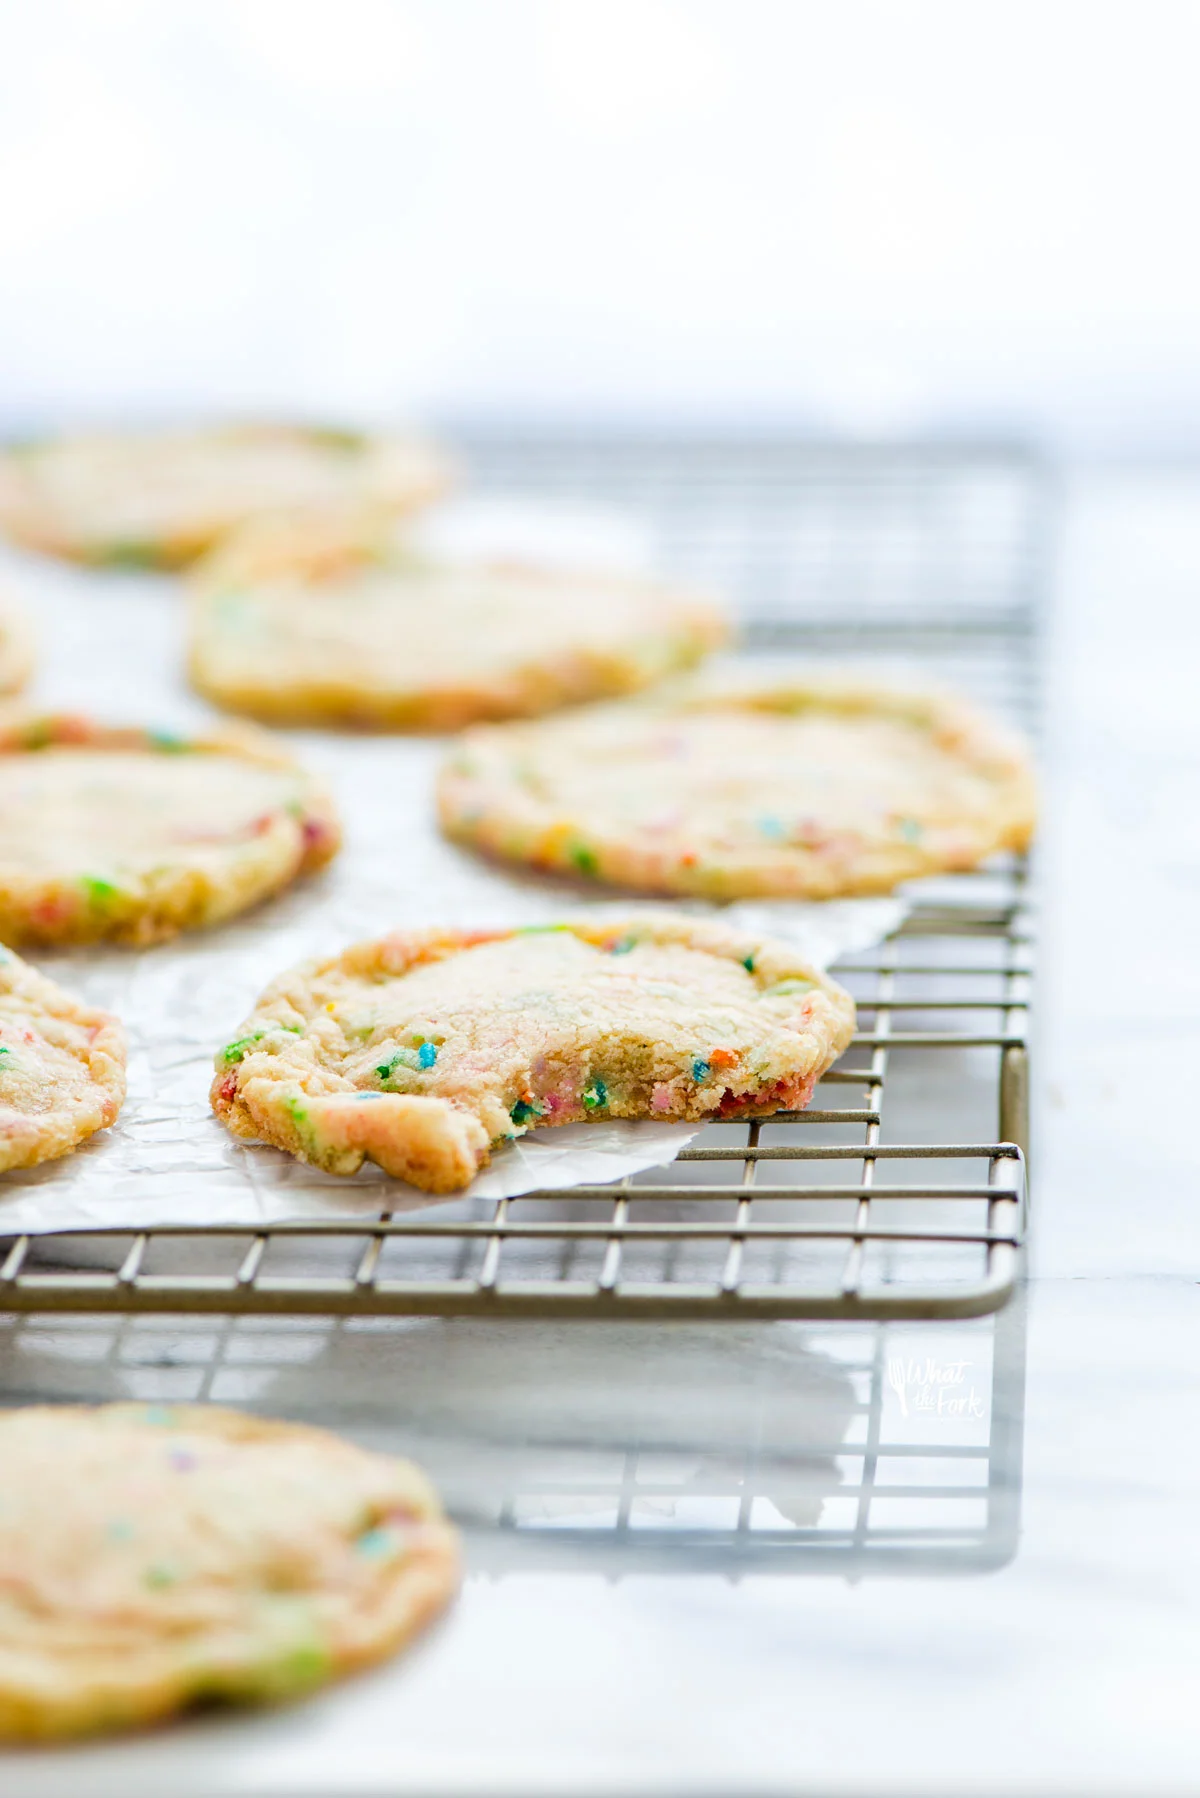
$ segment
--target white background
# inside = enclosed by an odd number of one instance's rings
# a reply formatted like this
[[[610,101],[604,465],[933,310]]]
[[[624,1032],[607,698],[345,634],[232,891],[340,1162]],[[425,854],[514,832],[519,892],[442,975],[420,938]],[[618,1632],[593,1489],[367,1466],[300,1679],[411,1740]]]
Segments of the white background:
[[[1068,448],[1101,453],[1200,450],[1200,271],[1195,192],[1200,159],[1200,6],[1120,0],[472,0],[0,0],[0,425],[66,415],[276,406],[357,414],[517,408],[538,414],[777,421],[865,431],[1027,424]]]

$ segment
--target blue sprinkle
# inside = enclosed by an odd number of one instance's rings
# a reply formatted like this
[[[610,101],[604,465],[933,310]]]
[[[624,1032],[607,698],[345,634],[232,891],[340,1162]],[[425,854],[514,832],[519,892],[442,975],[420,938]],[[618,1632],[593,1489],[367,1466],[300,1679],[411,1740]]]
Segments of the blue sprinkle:
[[[692,1064],[692,1077],[698,1083],[704,1081],[709,1075],[711,1064],[706,1060],[697,1057]]]
[[[357,1553],[370,1557],[380,1556],[389,1553],[393,1546],[393,1536],[387,1528],[375,1527],[364,1532],[357,1540],[355,1547]]]
[[[438,1048],[436,1044],[427,1041],[421,1045],[418,1054],[418,1060],[421,1067],[427,1069],[433,1067],[437,1060],[438,1054]]]
[[[781,820],[773,816],[761,816],[755,820],[758,829],[761,834],[773,840],[782,840],[786,835],[786,829]]]

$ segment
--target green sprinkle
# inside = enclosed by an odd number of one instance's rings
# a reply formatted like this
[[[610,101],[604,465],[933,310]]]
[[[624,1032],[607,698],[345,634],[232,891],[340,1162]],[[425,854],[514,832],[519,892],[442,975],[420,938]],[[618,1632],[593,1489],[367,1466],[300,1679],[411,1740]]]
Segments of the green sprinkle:
[[[748,973],[754,974],[755,969],[755,957],[751,954],[743,959],[742,965]]]
[[[698,1083],[703,1082],[708,1076],[711,1070],[711,1065],[707,1060],[700,1058],[695,1058],[692,1064],[692,1077]]]
[[[568,852],[569,859],[576,869],[581,873],[587,876],[595,876],[598,872],[599,863],[596,856],[590,848],[583,844],[574,844]]]
[[[115,1543],[127,1542],[133,1539],[135,1532],[131,1523],[123,1519],[117,1519],[110,1522],[107,1528],[106,1533],[108,1540]]]
[[[432,1065],[431,1061],[422,1060],[424,1051],[419,1052],[408,1048],[399,1048],[383,1063],[376,1066],[375,1073],[380,1080],[387,1080],[395,1074],[396,1070],[401,1068],[411,1071]],[[436,1047],[432,1058],[436,1060]]]
[[[922,835],[922,826],[915,820],[908,817],[899,821],[897,827],[899,835],[906,841],[912,843],[919,841]]]
[[[175,733],[159,730],[149,730],[146,734],[149,745],[162,753],[185,753],[190,747],[188,740]]]
[[[629,953],[637,944],[637,936],[627,935],[618,939],[609,945],[609,952],[614,955]]]
[[[52,744],[55,739],[55,733],[51,720],[35,720],[29,724],[21,734],[21,747],[28,751],[33,751],[45,748]]]
[[[141,569],[153,569],[161,566],[161,555],[158,547],[153,541],[133,539],[117,539],[99,547],[94,559],[98,565],[116,568]]]
[[[177,1583],[178,1575],[169,1568],[161,1565],[155,1565],[148,1568],[144,1576],[144,1584],[149,1588],[155,1590],[165,1589]]]
[[[159,548],[153,541],[134,539],[117,539],[98,547],[93,558],[96,565],[118,569],[155,569],[163,565]]]
[[[329,1655],[319,1644],[310,1644],[295,1648],[288,1653],[281,1664],[281,1671],[290,1682],[305,1683],[318,1681],[326,1675],[329,1667]]]
[[[168,1407],[151,1405],[146,1407],[144,1413],[144,1421],[152,1426],[163,1427],[173,1427],[176,1421],[176,1415],[173,1409]]]
[[[238,1064],[260,1039],[267,1033],[259,1031],[228,1044],[221,1053],[221,1059],[225,1065]]]
[[[0,1055],[7,1055],[13,1052],[6,1046],[0,1045]]]
[[[782,997],[796,995],[813,990],[815,982],[801,977],[795,977],[782,980],[774,984],[767,989],[766,997]]]
[[[427,1041],[422,1044],[418,1053],[418,1061],[421,1068],[428,1069],[434,1066],[438,1057],[438,1048],[436,1044]]]
[[[90,904],[93,908],[102,912],[109,910],[115,901],[121,897],[120,889],[112,883],[96,877],[84,876],[80,882]]]
[[[318,446],[351,452],[360,452],[364,449],[365,441],[362,433],[342,428],[323,426],[307,426],[304,433],[311,442]]]
[[[510,1115],[514,1123],[519,1126],[525,1124],[532,1118],[541,1117],[544,1108],[534,1103],[518,1100],[511,1110]]]
[[[583,1091],[582,1098],[584,1106],[589,1110],[606,1107],[608,1103],[608,1092],[606,1084],[602,1079],[596,1078]]]

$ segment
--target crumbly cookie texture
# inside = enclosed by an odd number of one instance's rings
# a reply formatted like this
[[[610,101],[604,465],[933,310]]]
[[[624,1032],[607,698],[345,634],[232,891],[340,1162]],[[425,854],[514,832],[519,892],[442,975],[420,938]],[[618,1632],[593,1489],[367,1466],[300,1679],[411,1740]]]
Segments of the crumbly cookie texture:
[[[441,453],[420,440],[296,426],[244,424],[128,433],[88,433],[13,447],[0,453],[0,530],[27,547],[94,565],[169,568],[187,564],[244,521],[294,507],[362,505],[399,515],[435,499],[448,485],[449,467]]]
[[[120,1022],[109,1013],[84,1005],[7,950],[0,948],[0,1171],[28,1167],[67,1154],[88,1137],[115,1122],[125,1095],[125,1040]]]
[[[328,862],[340,845],[340,827],[328,793],[265,734],[240,726],[189,739],[143,729],[106,727],[80,717],[9,712],[0,719],[0,940],[48,945],[104,940],[141,946],[224,920]]]
[[[223,706],[270,722],[387,730],[446,730],[481,720],[536,714],[565,704],[634,691],[695,662],[727,637],[727,621],[712,603],[649,581],[493,562],[454,562],[420,556],[394,534],[326,519],[269,521],[243,532],[196,570],[191,605],[190,672],[195,687]]]
[[[449,1192],[466,1186],[496,1147],[537,1127],[606,1118],[731,1119],[804,1108],[818,1079],[850,1042],[855,1011],[850,996],[785,945],[679,915],[646,913],[513,931],[403,932],[352,947],[337,957],[297,968],[274,982],[217,1060],[211,1096],[215,1112],[235,1135],[276,1145],[334,1174],[353,1175],[366,1158],[426,1191]]]
[[[819,899],[890,891],[899,881],[936,872],[972,868],[995,851],[1025,847],[1035,824],[1035,783],[1021,742],[951,695],[875,682],[833,672],[771,685],[755,682],[685,686],[668,697],[591,708],[548,722],[477,729],[451,749],[437,785],[440,820],[447,835],[497,857],[641,891],[722,899],[765,897]]]
[[[409,1463],[366,1451],[323,1431],[203,1406],[110,1405],[101,1407],[31,1407],[0,1412],[0,1741],[36,1741],[148,1723],[201,1700],[286,1700],[395,1651],[445,1608],[460,1581],[457,1542],[425,1477]]]
[[[12,694],[24,687],[32,674],[35,659],[33,635],[24,611],[8,597],[0,597],[0,694]]]

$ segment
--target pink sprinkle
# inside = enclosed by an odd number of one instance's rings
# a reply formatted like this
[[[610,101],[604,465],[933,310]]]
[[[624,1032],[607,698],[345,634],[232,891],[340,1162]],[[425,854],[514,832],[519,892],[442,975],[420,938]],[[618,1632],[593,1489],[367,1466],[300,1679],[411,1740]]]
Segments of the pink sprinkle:
[[[659,1111],[669,1109],[672,1103],[672,1093],[668,1084],[660,1082],[653,1089],[651,1101],[652,1109]]]

